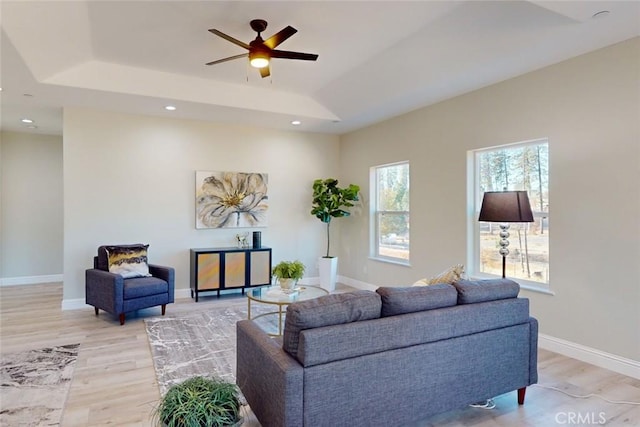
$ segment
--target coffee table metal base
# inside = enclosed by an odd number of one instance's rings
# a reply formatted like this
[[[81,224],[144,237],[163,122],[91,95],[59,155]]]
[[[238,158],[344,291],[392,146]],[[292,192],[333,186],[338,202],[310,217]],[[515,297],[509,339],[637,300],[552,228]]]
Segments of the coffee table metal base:
[[[277,315],[278,319],[277,334],[269,333],[267,334],[273,337],[282,336],[283,332],[283,320],[285,313],[284,311],[288,305],[294,302],[307,300],[329,294],[329,292],[322,288],[314,286],[300,286],[294,294],[287,296],[286,294],[278,295],[269,294],[269,288],[258,288],[250,290],[247,294],[247,311],[249,320],[254,320],[272,315]],[[252,301],[269,305],[277,305],[277,311],[272,311],[265,313],[261,313],[256,316],[252,317],[252,310],[251,312]]]

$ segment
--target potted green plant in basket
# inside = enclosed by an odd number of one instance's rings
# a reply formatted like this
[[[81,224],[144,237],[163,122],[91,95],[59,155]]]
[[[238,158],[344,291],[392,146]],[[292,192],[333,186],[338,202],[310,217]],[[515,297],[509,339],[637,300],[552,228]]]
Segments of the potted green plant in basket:
[[[236,385],[219,379],[197,376],[172,386],[161,400],[154,412],[154,418],[160,425],[168,427],[237,426],[241,424],[239,392]]]
[[[360,188],[358,185],[350,184],[348,187],[342,188],[338,186],[338,180],[331,178],[323,180],[319,179],[315,180],[313,184],[313,197],[311,214],[319,219],[326,224],[327,240],[327,248],[326,255],[319,260],[321,286],[330,291],[335,290],[335,286],[337,271],[337,257],[330,256],[330,226],[332,218],[346,217],[351,214],[347,209],[354,206],[354,202],[358,201]]]
[[[272,273],[277,278],[281,288],[284,291],[291,291],[295,288],[297,281],[303,277],[305,270],[305,265],[299,259],[294,261],[281,261],[273,268]]]

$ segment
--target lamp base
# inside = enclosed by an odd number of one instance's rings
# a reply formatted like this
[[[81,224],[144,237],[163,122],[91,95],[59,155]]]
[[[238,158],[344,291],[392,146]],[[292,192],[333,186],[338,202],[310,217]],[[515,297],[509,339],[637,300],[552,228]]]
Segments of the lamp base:
[[[507,223],[501,223],[500,226],[501,229],[500,234],[501,239],[499,243],[501,248],[500,247],[499,253],[503,256],[502,263],[502,278],[506,278],[506,258],[509,253],[509,249],[508,248],[509,244],[508,237],[510,236],[509,229],[510,225]]]

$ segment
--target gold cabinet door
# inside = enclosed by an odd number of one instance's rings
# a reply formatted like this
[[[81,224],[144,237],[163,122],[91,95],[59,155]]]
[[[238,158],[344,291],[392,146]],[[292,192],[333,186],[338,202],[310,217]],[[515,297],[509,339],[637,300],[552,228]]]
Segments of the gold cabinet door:
[[[252,251],[250,254],[251,258],[250,269],[250,286],[261,285],[270,284],[271,279],[270,274],[270,251]]]
[[[246,252],[227,252],[225,255],[225,263],[224,267],[225,271],[224,288],[245,287],[246,261]]]
[[[221,253],[203,253],[198,255],[197,281],[198,285],[198,290],[219,289],[220,287],[220,275]]]

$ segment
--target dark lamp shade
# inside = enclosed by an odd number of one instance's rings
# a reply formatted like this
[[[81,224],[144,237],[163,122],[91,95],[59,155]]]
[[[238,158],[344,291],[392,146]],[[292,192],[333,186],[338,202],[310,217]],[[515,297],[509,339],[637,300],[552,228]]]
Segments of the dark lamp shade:
[[[501,192],[485,192],[483,198],[482,204],[479,216],[479,221],[508,223],[509,222],[533,222],[533,217],[527,192],[525,191],[505,191]]]

